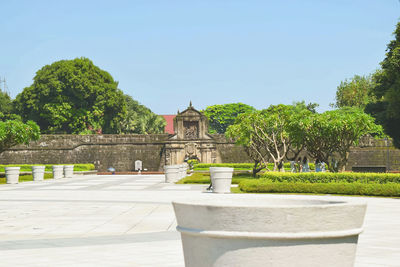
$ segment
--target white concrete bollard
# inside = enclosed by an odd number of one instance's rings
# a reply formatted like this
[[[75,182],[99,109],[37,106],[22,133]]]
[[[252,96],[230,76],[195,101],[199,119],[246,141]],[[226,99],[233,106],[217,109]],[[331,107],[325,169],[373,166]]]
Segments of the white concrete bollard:
[[[62,165],[54,165],[52,166],[53,178],[55,179],[59,179],[63,178],[63,170],[64,166]]]
[[[179,165],[165,165],[164,168],[165,178],[165,182],[168,183],[173,183],[179,180],[180,178]]]
[[[71,178],[73,177],[73,173],[74,165],[64,165],[63,171],[64,173],[64,177],[67,178]]]
[[[6,183],[9,184],[18,184],[19,182],[19,177],[20,167],[5,167]]]
[[[45,166],[32,166],[32,169],[33,181],[42,181],[44,180]]]
[[[300,266],[315,267],[326,266],[349,267],[354,265],[358,236],[362,232],[362,228],[366,207],[365,203],[353,201],[335,201],[331,199],[308,199],[304,197],[252,195],[248,194],[234,194],[228,195],[206,194],[194,199],[186,199],[173,202],[177,223],[177,229],[181,234],[185,263],[185,267],[215,266],[241,266],[245,267],[270,266]]]
[[[212,189],[213,193],[230,193],[233,172],[234,170],[233,168],[225,167],[210,167],[210,177],[212,185]]]

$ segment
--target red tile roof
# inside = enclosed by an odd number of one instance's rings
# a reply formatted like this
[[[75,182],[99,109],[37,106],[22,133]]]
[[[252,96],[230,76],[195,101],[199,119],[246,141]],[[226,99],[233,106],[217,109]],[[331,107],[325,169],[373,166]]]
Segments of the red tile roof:
[[[174,134],[174,132],[173,121],[176,116],[177,115],[160,115],[166,120],[165,133]]]

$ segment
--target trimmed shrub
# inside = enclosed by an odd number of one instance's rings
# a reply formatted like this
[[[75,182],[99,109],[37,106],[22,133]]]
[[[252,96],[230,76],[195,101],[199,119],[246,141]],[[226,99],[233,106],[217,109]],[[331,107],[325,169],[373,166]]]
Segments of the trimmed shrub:
[[[31,175],[20,175],[19,178],[19,182],[33,181],[33,176]],[[6,180],[5,175],[0,175],[0,184],[6,184]],[[53,175],[49,173],[45,173],[44,175],[44,179],[52,179],[53,177]]]
[[[265,172],[261,177],[272,181],[279,182],[295,182],[318,183],[343,182],[353,183],[351,182],[358,182],[367,183],[371,182],[383,184],[388,183],[400,183],[400,174],[384,173],[354,173],[350,172],[338,173],[322,172],[314,173],[316,172],[304,173],[294,173],[272,172]]]
[[[387,183],[383,184],[375,183],[369,183],[355,182],[351,183],[345,182],[315,183],[293,182],[276,182],[265,179],[258,180],[244,180],[239,183],[240,190],[247,193],[302,193],[325,194],[357,195],[376,196],[396,197],[400,196],[400,184],[394,183]]]
[[[199,164],[194,164],[194,170],[207,170],[211,167],[229,167],[233,168],[237,170],[252,170],[254,165],[254,163],[210,163],[212,164],[206,163],[197,163]],[[289,170],[290,172],[290,163],[284,163],[284,166],[285,170]],[[268,169],[272,170],[274,166],[273,162],[268,164]],[[309,165],[311,170],[315,169],[314,163],[310,163]]]
[[[0,165],[0,172],[5,172],[5,167],[21,167],[20,172],[30,172],[32,171],[31,167],[34,166],[45,166],[45,171],[52,171],[52,166],[55,165],[69,165],[67,164],[13,164],[9,165]],[[95,168],[94,164],[73,164],[74,166],[74,171],[88,171],[95,170]]]

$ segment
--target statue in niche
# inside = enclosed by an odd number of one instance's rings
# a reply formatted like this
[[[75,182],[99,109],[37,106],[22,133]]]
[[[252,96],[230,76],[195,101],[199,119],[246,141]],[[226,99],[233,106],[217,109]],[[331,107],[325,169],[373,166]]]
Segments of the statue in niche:
[[[184,138],[187,139],[198,139],[198,122],[184,122]]]

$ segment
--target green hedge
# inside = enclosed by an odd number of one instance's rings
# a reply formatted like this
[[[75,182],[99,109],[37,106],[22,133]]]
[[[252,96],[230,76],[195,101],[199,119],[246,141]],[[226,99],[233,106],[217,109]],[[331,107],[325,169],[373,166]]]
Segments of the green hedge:
[[[31,175],[19,175],[19,182],[33,181],[33,176]],[[0,184],[6,184],[6,179],[4,174],[2,175],[0,175]],[[45,173],[44,175],[44,179],[52,179],[53,177],[53,175],[49,173]]]
[[[208,173],[194,173],[190,176],[185,177],[176,183],[180,184],[210,184],[210,174]],[[241,173],[239,174],[234,174],[232,178],[232,184],[239,184],[242,180],[247,179],[257,179],[252,177],[252,176],[248,174]]]
[[[257,180],[244,180],[239,183],[239,187],[242,192],[251,193],[302,193],[325,194],[355,195],[377,196],[396,197],[400,196],[400,184],[394,183],[387,183],[383,184],[375,183],[369,183],[355,182],[351,183],[343,182],[317,183],[287,182],[274,182],[270,180],[262,179]]]
[[[262,174],[262,178],[269,179],[276,182],[295,182],[318,183],[343,182],[353,183],[351,182],[358,182],[367,183],[371,182],[383,184],[388,183],[400,183],[400,174],[382,173],[354,173],[350,172],[336,173],[323,172],[314,173],[316,172],[304,173],[295,173],[271,172],[267,172]]]
[[[206,170],[210,168],[211,167],[229,167],[233,168],[237,170],[252,170],[254,165],[254,163],[214,163],[210,164],[206,163],[197,163],[199,164],[194,164],[194,170]],[[290,172],[290,163],[284,163],[284,166],[285,170],[289,170]],[[273,163],[269,163],[267,167],[271,170],[273,169],[274,165]],[[311,170],[315,169],[314,163],[310,163],[309,165]]]
[[[31,167],[34,166],[45,166],[45,171],[52,171],[52,166],[55,165],[62,165],[64,164],[12,164],[10,165],[0,165],[0,172],[4,172],[6,170],[3,168],[8,167],[21,167],[20,172],[28,172],[32,171]],[[74,166],[74,171],[88,171],[95,170],[95,168],[94,164],[73,164]],[[68,165],[69,164],[65,164],[64,165]]]

